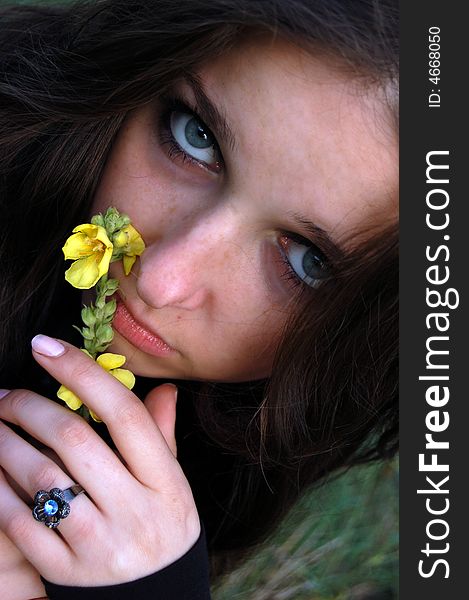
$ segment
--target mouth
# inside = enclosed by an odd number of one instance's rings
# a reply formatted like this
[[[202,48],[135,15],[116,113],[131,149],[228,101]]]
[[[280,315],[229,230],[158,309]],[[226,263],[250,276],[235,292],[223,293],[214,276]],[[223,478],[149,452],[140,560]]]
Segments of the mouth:
[[[163,357],[175,353],[175,350],[168,345],[161,337],[154,332],[148,329],[135,318],[120,298],[116,297],[117,303],[117,307],[113,322],[113,328],[123,337],[136,348],[148,354],[159,357]]]

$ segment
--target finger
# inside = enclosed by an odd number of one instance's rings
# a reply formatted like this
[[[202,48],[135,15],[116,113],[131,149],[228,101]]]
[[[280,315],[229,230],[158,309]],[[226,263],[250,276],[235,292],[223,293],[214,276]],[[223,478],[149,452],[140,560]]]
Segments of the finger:
[[[30,502],[39,489],[49,489],[55,487],[69,487],[75,483],[52,461],[14,432],[0,420],[0,465],[26,493],[26,502]]]
[[[11,600],[18,599],[26,599],[47,600],[44,596],[44,588],[37,570],[28,562],[20,551],[6,535],[0,529],[0,589],[3,593],[2,598]]]
[[[175,435],[176,413],[177,390],[176,386],[169,384],[165,384],[150,391],[147,395],[144,401],[145,406],[159,429],[171,451],[176,458],[177,450]]]
[[[47,579],[51,574],[51,564],[64,566],[71,569],[71,552],[67,545],[60,537],[33,518],[31,514],[31,510],[17,495],[10,487],[0,468],[0,528],[17,547],[28,561]]]
[[[133,475],[147,486],[158,488],[163,478],[168,486],[173,475],[179,481],[181,472],[178,464],[159,430],[140,400],[115,378],[82,352],[68,343],[43,336],[36,336],[33,341],[33,354],[35,359],[54,377],[73,392],[105,422],[117,448]]]
[[[99,508],[106,511],[109,504],[109,499],[115,496],[122,487],[124,482],[131,477],[125,467],[114,453],[83,419],[69,410],[32,392],[25,390],[14,390],[0,401],[0,418],[15,424],[55,451],[61,459],[74,482],[81,484]],[[6,451],[4,460],[8,460],[14,454]]]
[[[54,488],[67,489],[76,483],[67,475],[50,459],[10,429],[10,428],[0,421],[0,466],[28,495],[30,504],[36,493],[40,490],[49,491]],[[84,539],[82,534],[87,522],[98,523],[99,511],[94,505],[84,494],[80,494],[73,502],[73,514],[60,523],[60,532],[68,542],[73,544],[76,550],[76,543]]]

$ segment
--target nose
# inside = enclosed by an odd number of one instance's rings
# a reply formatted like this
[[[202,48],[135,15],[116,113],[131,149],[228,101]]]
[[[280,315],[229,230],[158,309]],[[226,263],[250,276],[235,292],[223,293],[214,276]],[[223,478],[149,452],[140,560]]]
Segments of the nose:
[[[219,211],[212,214],[205,214],[189,223],[186,222],[169,231],[163,232],[147,248],[141,257],[140,268],[137,283],[137,293],[146,304],[154,308],[173,307],[188,310],[194,310],[213,300],[217,289],[222,286],[231,268],[235,268],[239,258],[240,245],[235,242],[238,226],[234,217],[225,211]]]

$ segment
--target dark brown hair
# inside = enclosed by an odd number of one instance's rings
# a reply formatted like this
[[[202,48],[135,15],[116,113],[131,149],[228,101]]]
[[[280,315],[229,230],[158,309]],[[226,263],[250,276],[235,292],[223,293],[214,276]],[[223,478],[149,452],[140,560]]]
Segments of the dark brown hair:
[[[3,231],[0,241],[0,369],[2,386],[41,388],[40,376],[30,358],[29,339],[40,331],[58,335],[57,324],[68,309],[60,247],[74,225],[86,218],[108,155],[126,113],[165,92],[174,81],[236,45],[239,39],[259,30],[286,39],[310,51],[329,54],[364,84],[385,92],[391,108],[395,105],[398,55],[397,1],[385,0],[98,0],[65,6],[0,8],[0,210]],[[302,294],[286,330],[270,380],[242,385],[180,384],[194,402],[178,404],[178,455],[191,483],[214,557],[244,549],[263,539],[306,487],[342,466],[391,455],[396,451],[397,417],[397,227],[390,226],[356,247],[338,267],[333,278],[313,293]]]

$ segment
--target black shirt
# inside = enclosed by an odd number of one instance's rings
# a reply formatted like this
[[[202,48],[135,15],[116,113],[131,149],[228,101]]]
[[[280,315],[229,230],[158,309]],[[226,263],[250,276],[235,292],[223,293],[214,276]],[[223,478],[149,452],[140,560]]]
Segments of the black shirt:
[[[41,578],[45,586],[46,594],[50,600],[210,600],[209,581],[209,567],[204,527],[201,523],[201,533],[196,543],[180,558],[173,563],[153,574],[137,580],[116,585],[92,587],[61,586],[49,582]]]

